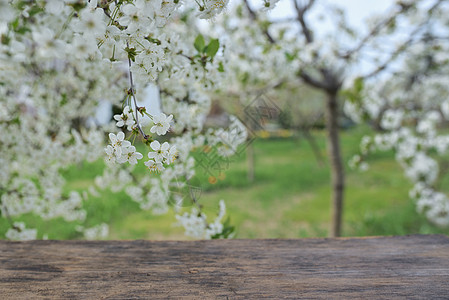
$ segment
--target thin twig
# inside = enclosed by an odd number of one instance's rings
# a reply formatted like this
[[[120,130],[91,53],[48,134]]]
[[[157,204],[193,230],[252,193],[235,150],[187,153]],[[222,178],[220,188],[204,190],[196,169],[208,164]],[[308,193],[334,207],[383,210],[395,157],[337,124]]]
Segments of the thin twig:
[[[357,46],[352,49],[347,51],[345,54],[341,54],[340,57],[345,59],[349,59],[353,54],[360,51],[366,44],[370,39],[375,37],[381,30],[381,29],[386,27],[393,23],[398,15],[404,11],[406,7],[405,6],[401,6],[401,10],[391,14],[388,18],[384,19],[373,27],[369,33],[363,38]]]
[[[379,65],[376,69],[369,73],[361,77],[365,79],[372,77],[378,74],[382,71],[386,69],[391,62],[395,59],[413,42],[415,37],[422,28],[429,23],[433,15],[434,10],[436,10],[444,0],[438,0],[428,11],[427,17],[425,21],[418,25],[410,34],[409,38],[397,48],[383,64]]]
[[[306,12],[312,7],[315,2],[315,0],[309,0],[307,4],[300,7],[297,0],[292,0],[297,13],[297,21],[300,23],[301,27],[303,33],[307,43],[309,44],[313,42],[313,36],[311,31],[306,22],[304,17]]]
[[[248,2],[248,0],[244,0],[245,5],[249,13],[251,18],[253,21],[257,21],[258,19],[258,17],[254,11],[250,6]],[[268,40],[271,44],[275,44],[275,40],[274,39],[269,32],[268,29],[264,29],[263,32],[267,38]]]
[[[134,86],[132,73],[131,68],[132,65],[130,57],[128,57],[129,73],[130,84],[130,88],[131,96],[132,96],[135,108],[135,114],[136,122],[136,126],[140,133],[146,141],[148,139],[148,135],[146,135],[142,129],[140,124],[139,121],[139,116],[138,118],[139,111],[136,98],[135,95],[135,91]],[[127,46],[129,49],[129,44],[127,41]]]

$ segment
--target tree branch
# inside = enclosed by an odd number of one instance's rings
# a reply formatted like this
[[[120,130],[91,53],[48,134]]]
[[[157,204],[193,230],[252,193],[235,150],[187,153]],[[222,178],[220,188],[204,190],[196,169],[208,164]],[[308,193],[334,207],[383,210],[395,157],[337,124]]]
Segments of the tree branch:
[[[374,70],[366,75],[359,76],[365,79],[372,77],[378,74],[387,68],[389,64],[401,54],[409,45],[413,43],[415,36],[422,30],[424,26],[428,24],[432,17],[433,13],[444,0],[438,0],[428,11],[427,18],[413,30],[410,34],[409,38],[404,42],[392,53],[391,53],[390,57],[386,60]]]
[[[387,59],[374,70],[360,77],[364,79],[367,79],[374,76],[387,69],[388,65],[394,60],[401,54],[402,54],[405,49],[413,42],[415,34],[420,30],[422,30],[420,26],[415,29],[407,40],[403,43],[392,53],[391,54],[388,59]]]
[[[253,21],[257,21],[258,19],[257,14],[253,11],[248,2],[248,0],[244,0],[245,5],[248,11],[250,16]],[[268,29],[264,29],[263,32],[265,36],[266,36],[268,40],[271,44],[275,44],[275,40],[274,39],[268,31]]]
[[[297,13],[297,21],[300,23],[302,31],[306,40],[308,44],[313,42],[313,37],[312,33],[307,24],[304,17],[306,12],[312,7],[315,2],[315,0],[309,0],[307,4],[301,6],[298,4],[298,0],[292,0]]]
[[[139,120],[138,114],[140,113],[139,110],[139,106],[138,108],[137,101],[135,95],[135,91],[132,73],[131,69],[132,63],[131,64],[131,60],[128,56],[128,64],[129,74],[130,86],[131,96],[132,96],[135,108],[135,110],[136,126],[139,132],[146,141],[149,137],[145,133],[141,127]],[[129,49],[129,44],[127,41],[127,46]]]
[[[383,20],[373,27],[371,31],[362,39],[358,45],[344,54],[340,54],[340,57],[344,59],[349,59],[353,54],[358,52],[366,45],[369,40],[373,38],[384,28],[388,26],[394,22],[397,16],[409,10],[413,6],[410,4],[399,3],[400,9],[392,14],[387,18]],[[445,0],[438,0],[428,11],[430,16],[434,10]]]
[[[401,10],[398,11],[390,15],[388,18],[384,19],[371,29],[371,30],[360,42],[357,46],[343,54],[339,56],[344,59],[349,59],[353,54],[358,52],[365,46],[368,41],[376,36],[383,28],[388,26],[394,22],[397,16],[405,10],[407,6],[401,6]]]
[[[302,71],[298,74],[301,79],[308,84],[316,88],[324,90],[327,90],[327,87],[323,82],[319,81],[303,71]]]

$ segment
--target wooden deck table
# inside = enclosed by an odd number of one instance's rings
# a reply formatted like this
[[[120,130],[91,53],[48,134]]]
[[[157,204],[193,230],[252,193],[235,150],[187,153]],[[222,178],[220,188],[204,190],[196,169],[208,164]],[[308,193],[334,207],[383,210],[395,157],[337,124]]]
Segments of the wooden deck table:
[[[278,299],[286,298],[299,299],[323,298],[328,299],[449,299],[449,238],[441,235],[398,237],[350,238],[326,239],[176,241],[40,241],[18,242],[0,241],[0,299],[77,299],[81,298],[94,299]]]

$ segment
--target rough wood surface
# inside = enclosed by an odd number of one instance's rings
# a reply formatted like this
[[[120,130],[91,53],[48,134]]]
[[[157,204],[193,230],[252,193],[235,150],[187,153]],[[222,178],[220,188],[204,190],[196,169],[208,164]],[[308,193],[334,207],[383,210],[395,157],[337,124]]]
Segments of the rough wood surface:
[[[161,298],[226,299],[334,298],[357,299],[375,298],[440,299],[449,299],[449,237],[427,236],[333,239],[267,240],[225,240],[184,242],[168,241],[42,241],[16,242],[0,241],[0,299],[68,298],[111,299]]]

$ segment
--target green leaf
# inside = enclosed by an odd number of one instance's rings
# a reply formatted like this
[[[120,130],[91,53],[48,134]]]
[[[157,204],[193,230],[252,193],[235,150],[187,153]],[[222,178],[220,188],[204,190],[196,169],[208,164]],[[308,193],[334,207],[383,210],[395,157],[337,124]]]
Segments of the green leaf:
[[[68,103],[68,98],[66,93],[64,93],[61,95],[60,106],[63,106]]]
[[[132,60],[134,63],[135,59],[135,58],[137,54],[136,48],[130,48],[128,47],[124,49],[127,53],[128,54],[128,58]]]
[[[7,35],[3,34],[0,37],[0,43],[6,45],[8,45],[10,43],[10,39]]]
[[[86,5],[87,4],[82,1],[77,1],[79,2],[74,2],[68,5],[72,6],[73,9],[78,12],[82,10]]]
[[[235,232],[235,226],[232,226],[231,223],[230,218],[229,216],[223,224],[223,229],[221,233],[215,234],[215,235],[210,238],[212,239],[224,239],[231,238]]]
[[[11,28],[14,30],[16,30],[19,25],[19,20],[20,22],[19,18],[16,18],[15,20],[10,23]]]
[[[352,87],[341,91],[341,95],[347,99],[350,102],[354,104],[360,105],[362,100],[364,87],[364,82],[363,78],[359,77],[357,77],[354,81]]]
[[[287,52],[285,52],[285,54],[287,61],[291,62],[292,61],[295,59],[295,55],[293,54],[291,54]]]
[[[219,46],[219,40],[217,39],[212,39],[208,45],[207,46],[205,50],[206,54],[210,57],[213,58],[216,54],[218,52]]]
[[[197,51],[199,52],[203,52],[205,47],[205,42],[204,38],[200,33],[196,38],[194,42],[194,46]]]
[[[357,93],[361,93],[363,91],[364,87],[364,79],[361,77],[357,77],[354,81],[354,88]]]
[[[219,62],[218,71],[220,72],[224,72],[224,67],[222,62],[221,61]]]
[[[30,16],[33,16],[44,11],[44,9],[36,5],[37,6],[32,6],[28,12]]]
[[[16,31],[17,33],[22,34],[26,33],[27,32],[31,32],[31,29],[27,27],[23,26],[21,27],[19,27]]]

